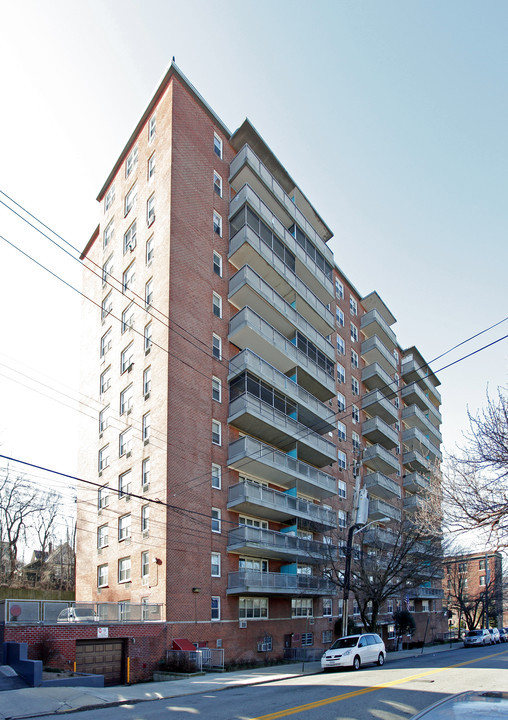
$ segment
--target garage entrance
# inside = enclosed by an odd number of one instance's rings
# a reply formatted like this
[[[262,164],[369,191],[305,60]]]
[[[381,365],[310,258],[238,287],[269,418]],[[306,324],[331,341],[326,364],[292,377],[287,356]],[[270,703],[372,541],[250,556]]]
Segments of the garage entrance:
[[[104,679],[105,685],[109,685],[122,684],[125,680],[125,676],[124,669],[125,665],[124,658],[125,654],[124,650],[125,644],[123,639],[110,639],[100,640],[76,640],[76,671],[81,672],[99,674],[104,675]]]

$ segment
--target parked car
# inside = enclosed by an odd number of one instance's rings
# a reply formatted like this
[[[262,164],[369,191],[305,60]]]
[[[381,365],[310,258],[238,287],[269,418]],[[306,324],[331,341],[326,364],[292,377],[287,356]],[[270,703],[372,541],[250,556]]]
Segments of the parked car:
[[[448,719],[461,720],[493,720],[491,718],[508,719],[508,693],[492,691],[467,691],[439,701],[414,716],[409,720],[444,720]]]
[[[464,637],[464,647],[468,647],[481,645],[483,646],[492,644],[493,640],[491,635],[487,629],[479,629],[473,630],[467,632]]]
[[[331,647],[324,653],[321,659],[321,666],[323,671],[334,669],[341,667],[350,667],[357,670],[364,664],[369,663],[377,663],[380,667],[384,664],[386,653],[385,645],[380,636],[376,634],[363,634],[357,635],[345,636],[335,641]]]
[[[508,628],[500,628],[499,630],[501,643],[502,642],[508,642]]]
[[[499,629],[497,627],[493,628],[489,628],[489,631],[491,635],[493,644],[498,644],[501,642]]]
[[[71,607],[65,609],[60,612],[57,618],[57,623],[90,623],[99,622],[99,617],[92,608]]]

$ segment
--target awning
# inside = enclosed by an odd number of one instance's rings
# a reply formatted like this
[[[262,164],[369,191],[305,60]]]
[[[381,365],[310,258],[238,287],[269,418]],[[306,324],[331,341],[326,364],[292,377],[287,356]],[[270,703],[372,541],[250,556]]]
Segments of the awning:
[[[171,649],[186,651],[195,652],[196,648],[189,640],[185,639],[173,639],[173,648]]]

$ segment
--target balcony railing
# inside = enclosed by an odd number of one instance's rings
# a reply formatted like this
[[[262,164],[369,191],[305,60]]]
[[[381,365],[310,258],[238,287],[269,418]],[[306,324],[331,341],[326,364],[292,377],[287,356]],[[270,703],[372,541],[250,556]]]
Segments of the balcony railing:
[[[362,316],[360,327],[366,337],[370,337],[373,335],[378,335],[382,341],[388,348],[393,350],[397,345],[396,335],[380,314],[378,310],[373,309]]]
[[[409,588],[405,591],[409,598],[444,598],[444,591],[442,588],[422,587],[416,587],[414,588]]]
[[[400,466],[398,459],[387,450],[379,444],[376,444],[365,448],[363,455],[363,464],[372,469],[387,474],[391,474],[399,470]]]
[[[394,430],[380,417],[374,417],[362,423],[362,435],[373,443],[378,443],[388,449],[392,449],[398,445],[398,433]]]
[[[402,398],[407,405],[412,404],[416,404],[424,413],[428,412],[429,420],[437,427],[441,424],[442,420],[440,413],[422,389],[417,383],[413,382],[402,388],[401,395]]]
[[[128,602],[81,603],[52,600],[32,600],[6,599],[0,601],[0,623],[20,625],[26,624],[61,625],[70,623],[88,625],[93,624],[120,623],[163,622],[163,604],[148,604]],[[70,608],[76,609],[70,621],[66,612]]]
[[[374,547],[394,547],[398,538],[397,534],[387,529],[375,527],[368,530],[363,533],[363,541],[364,545]]]
[[[417,450],[422,452],[430,461],[441,460],[441,453],[423,433],[416,427],[412,427],[403,431],[402,436],[402,441],[408,450]]]
[[[361,354],[365,359],[368,364],[375,362],[379,363],[387,373],[394,373],[397,369],[397,361],[394,356],[383,343],[377,335],[374,335],[362,342],[361,347]]]
[[[402,409],[401,418],[408,427],[417,427],[425,436],[427,433],[431,435],[431,440],[437,447],[442,441],[442,437],[440,432],[425,413],[415,403]]]
[[[336,547],[328,544],[312,540],[308,540],[291,534],[247,526],[242,526],[228,532],[228,543],[227,548],[228,552],[245,552],[254,557],[276,558],[298,560],[313,564],[318,563],[324,563],[336,557],[337,553]]]
[[[403,465],[408,468],[412,471],[417,472],[428,472],[430,469],[430,464],[429,460],[424,457],[420,452],[416,450],[412,450],[403,454]]]
[[[363,368],[361,376],[362,382],[368,390],[381,390],[388,398],[393,399],[398,388],[398,384],[383,368],[378,362],[373,362]]]
[[[375,472],[365,476],[364,481],[364,486],[369,492],[369,496],[371,495],[388,500],[396,498],[400,500],[402,494],[399,483],[379,472]]]
[[[294,595],[315,596],[335,594],[337,590],[336,586],[326,578],[315,576],[299,574],[277,573],[248,570],[242,570],[228,574],[228,581],[227,594],[255,594]]]
[[[435,406],[441,404],[441,396],[436,387],[427,375],[425,369],[421,368],[415,359],[405,360],[403,358],[401,366],[401,375],[410,382],[416,382],[433,396]]]
[[[371,499],[369,502],[368,516],[370,520],[380,520],[385,517],[399,521],[401,520],[401,510],[384,501],[379,499]]]
[[[386,398],[380,390],[375,390],[363,396],[362,401],[362,409],[372,416],[378,416],[388,423],[395,423],[398,417],[398,411],[390,400]]]
[[[414,472],[404,476],[403,481],[403,488],[409,492],[414,493],[421,492],[428,489],[430,485],[430,481],[425,477],[416,472]]]

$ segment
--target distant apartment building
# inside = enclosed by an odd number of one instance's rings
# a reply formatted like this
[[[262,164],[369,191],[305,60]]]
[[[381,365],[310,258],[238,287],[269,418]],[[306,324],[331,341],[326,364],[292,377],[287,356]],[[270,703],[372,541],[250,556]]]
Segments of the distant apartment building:
[[[83,393],[101,402],[99,420],[83,426],[80,474],[94,485],[80,485],[78,499],[76,598],[79,602],[120,603],[125,616],[133,606],[148,614],[152,605],[161,605],[169,640],[183,637],[199,646],[223,647],[228,658],[249,658],[261,652],[279,656],[290,649],[327,647],[342,611],[341,597],[322,568],[338,534],[353,524],[352,505],[357,476],[370,495],[368,522],[388,518],[387,527],[418,509],[441,451],[439,382],[415,347],[402,350],[391,327],[396,320],[375,291],[363,297],[338,268],[328,244],[333,232],[248,120],[231,133],[173,63],[166,74],[99,192],[100,222],[82,254],[85,266],[83,290],[97,308],[85,302],[83,314]],[[433,613],[437,633],[443,631],[441,579],[408,588],[402,599],[419,615]],[[388,605],[383,616],[385,637],[392,632]]]
[[[462,629],[467,629],[466,616],[466,607],[471,617],[475,621],[475,627],[505,627],[504,602],[503,566],[501,553],[496,551],[486,551],[488,552],[459,554],[451,556],[445,556],[443,560],[444,568],[443,590],[445,607],[449,610],[453,626]]]

